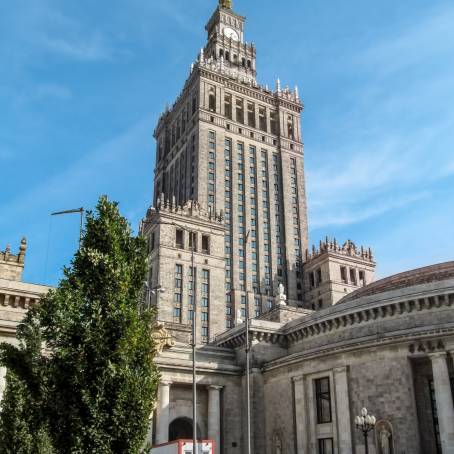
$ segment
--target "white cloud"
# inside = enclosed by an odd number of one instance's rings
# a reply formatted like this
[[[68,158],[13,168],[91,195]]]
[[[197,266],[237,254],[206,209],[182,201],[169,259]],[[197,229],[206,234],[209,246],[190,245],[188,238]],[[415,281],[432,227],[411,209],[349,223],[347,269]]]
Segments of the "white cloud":
[[[322,228],[326,226],[352,224],[382,215],[395,208],[400,208],[424,198],[429,194],[432,184],[454,173],[453,151],[454,135],[454,114],[451,107],[454,100],[454,82],[447,66],[424,66],[430,57],[437,56],[444,62],[444,55],[449,50],[454,51],[454,41],[446,38],[454,33],[451,28],[451,21],[454,17],[454,7],[449,7],[443,12],[438,10],[394,36],[388,37],[357,55],[352,55],[349,62],[350,68],[344,67],[349,77],[362,65],[373,74],[353,89],[342,94],[344,110],[340,118],[328,112],[322,121],[334,123],[329,136],[318,149],[310,149],[310,156],[317,156],[307,167],[308,198],[311,228]],[[426,70],[419,72],[415,71],[399,80],[398,73],[411,66],[416,62]],[[386,83],[374,74],[392,76]]]
[[[399,33],[390,33],[389,37],[359,54],[357,63],[361,63],[381,75],[389,75],[415,65],[420,65],[423,61],[426,65],[435,58],[441,55],[448,55],[452,56],[454,31],[452,25],[454,21],[454,6],[446,4],[441,8],[436,6],[418,21],[409,26],[405,27]]]
[[[41,42],[44,48],[51,52],[61,55],[65,57],[83,61],[92,61],[107,60],[113,58],[113,52],[102,37],[97,34],[86,39],[78,38],[72,39],[64,37],[52,37],[48,36],[44,37]]]

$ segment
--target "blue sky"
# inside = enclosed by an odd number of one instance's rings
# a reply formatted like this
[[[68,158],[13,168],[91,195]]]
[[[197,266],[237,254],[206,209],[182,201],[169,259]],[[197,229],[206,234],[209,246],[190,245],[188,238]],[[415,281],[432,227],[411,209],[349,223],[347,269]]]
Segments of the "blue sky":
[[[272,85],[278,76],[283,84],[298,85],[306,107],[303,118],[311,243],[327,235],[372,246],[377,256],[379,276],[454,258],[454,3],[448,0],[312,1],[235,0],[235,11],[248,16],[246,38],[257,45],[259,82]],[[135,227],[151,200],[155,148],[152,133],[160,111],[178,95],[198,50],[205,42],[204,26],[218,2],[214,0],[78,0],[3,0],[0,5],[0,250],[8,243],[17,250],[21,236],[26,235],[29,241],[25,281],[55,283],[77,247],[78,217],[50,218],[49,212],[82,206],[92,208],[101,193],[119,201],[123,212]]]

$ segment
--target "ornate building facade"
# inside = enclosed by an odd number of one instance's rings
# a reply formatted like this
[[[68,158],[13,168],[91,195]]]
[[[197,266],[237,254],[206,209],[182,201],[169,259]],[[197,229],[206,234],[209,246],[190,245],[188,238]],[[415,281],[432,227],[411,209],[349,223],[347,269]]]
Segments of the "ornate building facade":
[[[156,408],[151,416],[148,441],[156,445],[180,438],[192,438],[192,323],[197,316],[197,432],[200,438],[215,440],[218,454],[243,454],[247,452],[245,351],[246,345],[245,317],[250,317],[251,401],[251,447],[254,454],[365,454],[365,440],[355,426],[355,418],[365,406],[378,420],[368,439],[370,454],[454,454],[454,406],[452,381],[454,376],[454,262],[439,264],[374,281],[375,263],[371,249],[326,239],[318,247],[308,248],[304,164],[300,117],[303,107],[297,90],[283,88],[278,80],[275,91],[257,83],[256,47],[245,42],[245,18],[232,11],[232,1],[222,0],[206,26],[208,37],[175,104],[162,115],[155,130],[157,145],[153,206],[146,213],[140,231],[148,240],[149,253],[148,299],[157,308],[157,361],[162,375]],[[27,243],[23,241],[18,254],[0,253],[0,336],[14,343],[15,328],[29,306],[36,303],[48,288],[21,282]]]

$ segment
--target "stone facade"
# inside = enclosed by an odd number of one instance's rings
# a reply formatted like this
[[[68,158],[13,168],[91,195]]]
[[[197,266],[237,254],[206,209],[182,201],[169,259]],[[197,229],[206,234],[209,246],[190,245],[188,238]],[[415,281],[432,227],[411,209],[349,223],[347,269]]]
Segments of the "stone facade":
[[[346,242],[342,246],[337,243],[336,239],[330,241],[327,237],[325,241],[321,241],[318,250],[313,245],[312,252],[306,251],[304,264],[305,288],[305,307],[315,310],[334,305],[346,295],[373,282],[375,277],[375,264],[371,249],[367,249],[362,246],[359,248],[350,240]]]
[[[289,304],[300,307],[303,303],[302,255],[308,246],[303,150],[300,119],[303,106],[297,90],[282,88],[279,80],[274,90],[258,84],[256,80],[256,50],[253,44],[245,42],[245,19],[221,3],[207,24],[207,43],[193,64],[181,94],[173,105],[163,113],[155,130],[157,145],[154,191],[154,206],[159,198],[165,203],[174,199],[177,205],[183,205],[190,200],[197,201],[205,212],[223,215],[226,230],[224,239],[225,283],[226,294],[223,299],[224,316],[223,323],[225,328],[233,327],[245,314],[248,299],[251,316],[256,316],[268,310],[273,305],[279,283],[285,285]]]
[[[21,242],[18,255],[12,255],[8,246],[4,252],[0,252],[0,342],[5,342],[16,343],[16,328],[23,318],[27,310],[35,304],[37,304],[41,298],[50,289],[45,286],[22,282],[22,275],[25,264],[26,242],[25,238]],[[6,372],[5,368],[0,367],[0,398],[2,396],[5,384],[4,379]]]

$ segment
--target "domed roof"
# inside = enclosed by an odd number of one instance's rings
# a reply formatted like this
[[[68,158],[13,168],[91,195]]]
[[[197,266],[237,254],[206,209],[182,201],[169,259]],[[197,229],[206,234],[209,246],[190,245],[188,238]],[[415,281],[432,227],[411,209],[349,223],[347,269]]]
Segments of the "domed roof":
[[[441,281],[454,278],[454,261],[437,264],[404,272],[376,281],[351,293],[340,300],[338,304],[344,303],[364,297],[418,285]]]

